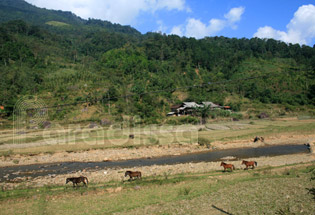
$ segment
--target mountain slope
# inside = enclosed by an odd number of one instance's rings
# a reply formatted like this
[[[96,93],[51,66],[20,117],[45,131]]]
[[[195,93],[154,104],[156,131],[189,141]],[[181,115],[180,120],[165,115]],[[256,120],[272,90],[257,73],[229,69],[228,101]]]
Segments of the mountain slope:
[[[118,24],[113,24],[109,22],[105,21],[91,19],[89,20],[85,20],[81,18],[70,12],[66,12],[58,10],[50,10],[39,8],[28,3],[23,0],[0,0],[0,13],[2,14],[0,17],[0,22],[7,22],[13,20],[23,20],[31,24],[44,26],[48,23],[52,21],[69,24],[69,25],[82,27],[85,26],[89,29],[92,25],[96,29],[107,29],[108,31],[124,33],[132,35],[140,35],[140,32],[133,28],[129,26],[122,26]]]
[[[19,99],[29,95],[33,98],[41,98],[47,107],[51,107],[50,114],[51,120],[70,122],[93,121],[103,118],[120,121],[126,117],[137,116],[149,123],[161,123],[172,105],[186,101],[210,101],[223,105],[230,105],[236,111],[242,110],[251,116],[253,109],[268,107],[271,113],[283,114],[287,111],[303,110],[312,110],[315,104],[315,47],[303,46],[296,44],[289,44],[271,39],[265,40],[256,38],[248,39],[244,38],[208,37],[200,40],[172,35],[163,35],[156,33],[141,34],[132,28],[98,20],[83,20],[70,13],[36,8],[20,0],[6,1],[0,0],[0,20],[4,21],[19,17],[24,20],[16,20],[0,23],[0,105],[10,109],[8,116]],[[273,106],[279,106],[282,111],[273,112]],[[199,120],[188,118],[188,122],[198,122]]]

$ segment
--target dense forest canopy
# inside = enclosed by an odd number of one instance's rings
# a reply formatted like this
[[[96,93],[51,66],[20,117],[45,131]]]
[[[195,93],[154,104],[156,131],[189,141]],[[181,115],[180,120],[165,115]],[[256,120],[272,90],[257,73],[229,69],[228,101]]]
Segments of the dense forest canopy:
[[[51,119],[62,120],[79,116],[82,105],[87,104],[95,108],[91,117],[101,117],[109,114],[118,117],[124,115],[137,115],[144,119],[155,119],[164,116],[170,109],[170,105],[186,101],[211,101],[224,105],[230,105],[236,110],[240,110],[243,100],[265,104],[280,104],[294,106],[304,105],[314,107],[315,103],[315,47],[296,44],[289,44],[271,39],[266,40],[255,38],[250,39],[244,38],[209,37],[198,39],[149,32],[143,35],[133,28],[99,20],[84,20],[71,13],[37,8],[21,0],[0,0],[0,82],[0,105],[7,108],[7,118],[11,114],[14,105],[18,99],[26,95],[39,96],[49,106],[57,107],[68,104],[62,108],[54,108],[51,112]]]

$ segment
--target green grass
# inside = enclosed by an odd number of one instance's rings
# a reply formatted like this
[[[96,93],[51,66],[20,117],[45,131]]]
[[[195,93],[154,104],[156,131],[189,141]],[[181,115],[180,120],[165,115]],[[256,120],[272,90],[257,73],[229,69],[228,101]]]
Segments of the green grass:
[[[29,130],[24,136],[15,136],[22,139],[15,142],[29,144],[29,147],[16,149],[12,149],[11,154],[18,154],[51,153],[65,151],[71,151],[73,152],[94,149],[119,148],[147,146],[154,145],[189,144],[196,143],[200,140],[207,140],[209,143],[217,141],[249,140],[256,136],[270,137],[276,135],[313,134],[315,131],[315,122],[313,119],[307,120],[300,120],[296,119],[287,121],[259,120],[245,120],[237,122],[214,122],[210,126],[225,127],[230,130],[222,130],[199,129],[191,130],[193,125],[171,126],[155,126],[131,128],[122,130],[118,129],[101,128],[92,130],[83,126],[73,127],[66,126],[63,128],[53,128],[46,130]],[[4,130],[2,135],[0,135],[0,143],[13,143],[13,135]],[[53,144],[32,145],[33,142],[45,143],[51,141]],[[10,148],[6,150],[1,150],[0,154],[5,155]],[[131,140],[128,134],[135,134],[135,138]]]
[[[214,171],[202,174],[181,174],[169,176],[159,176],[145,177],[141,180],[137,180],[130,182],[113,181],[102,184],[90,184],[88,188],[82,187],[74,189],[70,186],[45,186],[38,188],[22,188],[0,192],[0,209],[3,214],[19,214],[27,211],[31,214],[109,214],[117,213],[132,214],[219,214],[211,204],[235,214],[262,214],[265,209],[266,214],[274,214],[278,211],[286,211],[289,205],[289,210],[296,213],[302,206],[306,215],[315,208],[312,204],[312,196],[307,193],[307,188],[314,187],[314,183],[310,182],[311,170],[315,168],[314,164],[308,167],[300,167],[296,165],[281,167],[268,167],[250,171],[238,170],[232,173],[223,173],[219,171]],[[123,187],[122,191],[117,193],[107,193],[106,188]],[[302,198],[303,202],[299,201],[295,197]],[[287,199],[288,194],[291,199]]]

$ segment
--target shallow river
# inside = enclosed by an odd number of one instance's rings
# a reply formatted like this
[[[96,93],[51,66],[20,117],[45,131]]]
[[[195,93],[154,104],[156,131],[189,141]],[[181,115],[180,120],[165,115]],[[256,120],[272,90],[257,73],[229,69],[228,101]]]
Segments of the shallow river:
[[[204,162],[219,161],[226,157],[234,157],[234,160],[265,156],[272,156],[293,154],[300,153],[308,153],[309,151],[307,146],[303,145],[281,145],[277,146],[269,146],[254,148],[241,148],[221,150],[217,150],[199,153],[189,154],[174,156],[169,156],[153,158],[144,158],[127,160],[106,162],[71,162],[55,163],[43,164],[23,165],[8,167],[4,167],[0,168],[0,181],[7,181],[19,177],[32,177],[63,174],[72,173],[85,169],[91,170],[95,169],[122,168],[140,166],[163,165],[168,165],[193,162]]]

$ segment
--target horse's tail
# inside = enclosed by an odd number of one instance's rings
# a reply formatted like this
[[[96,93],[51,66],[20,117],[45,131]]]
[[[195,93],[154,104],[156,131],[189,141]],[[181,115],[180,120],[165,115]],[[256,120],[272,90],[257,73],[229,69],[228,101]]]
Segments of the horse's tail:
[[[254,162],[257,167],[257,162],[256,161]]]
[[[233,165],[232,164],[233,170],[235,170],[235,166]]]
[[[89,182],[87,177],[84,177],[84,180],[86,180],[86,184],[90,183]]]

